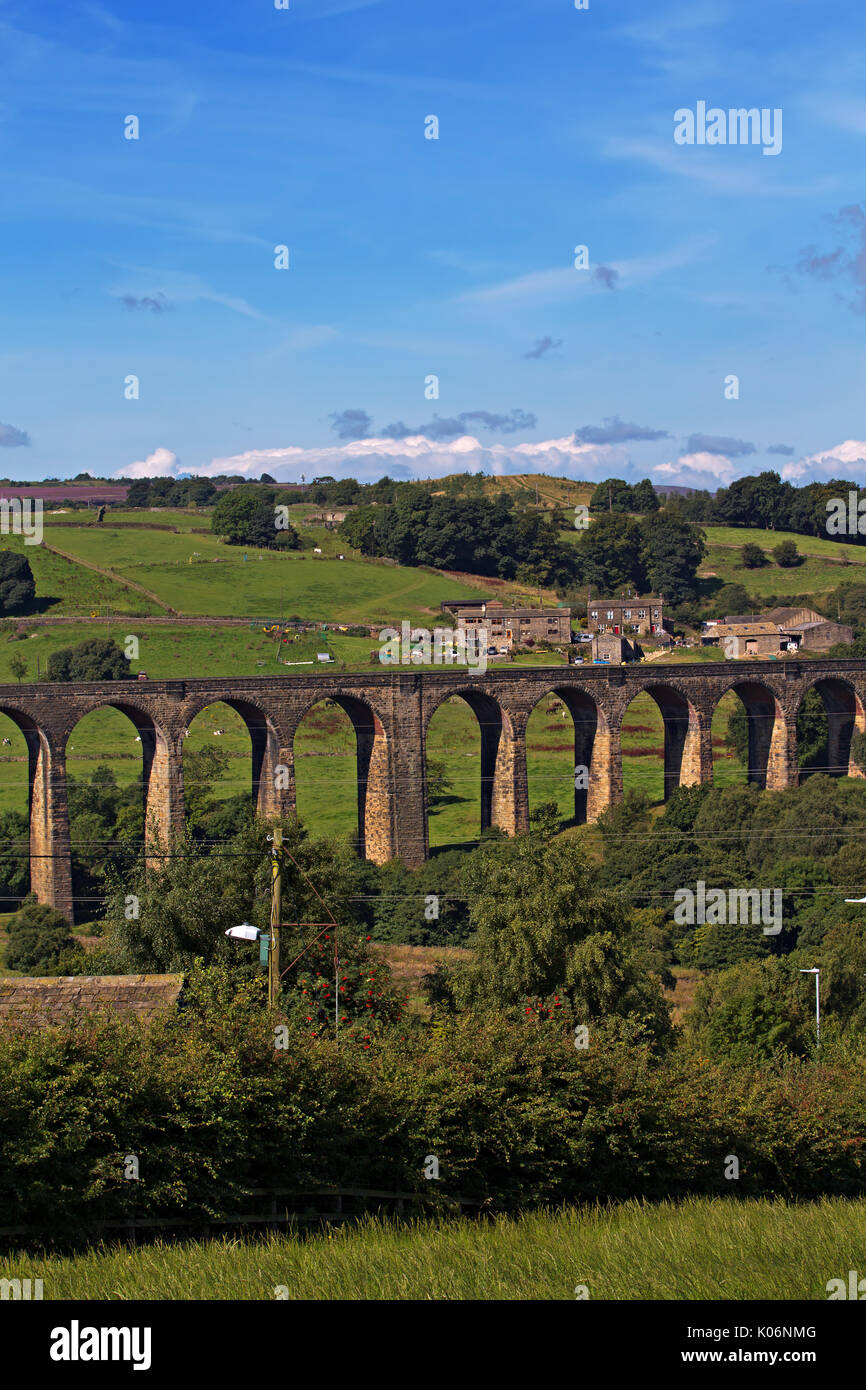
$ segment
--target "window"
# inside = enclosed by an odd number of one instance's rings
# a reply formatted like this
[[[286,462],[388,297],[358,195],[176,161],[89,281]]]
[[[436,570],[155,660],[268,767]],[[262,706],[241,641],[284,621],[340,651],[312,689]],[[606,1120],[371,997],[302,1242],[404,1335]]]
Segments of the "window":
[[[653,613],[654,618],[658,619],[660,615],[659,610],[654,608]]]
[[[632,615],[630,609],[624,609],[623,612],[623,620],[630,620]]]
[[[647,615],[645,609],[639,609],[637,615],[639,620],[645,620]]]
[[[614,614],[613,610],[607,610],[606,615],[607,619],[610,620],[614,619]]]
[[[599,615],[598,614],[598,610],[594,610],[590,612],[590,618],[597,620]]]

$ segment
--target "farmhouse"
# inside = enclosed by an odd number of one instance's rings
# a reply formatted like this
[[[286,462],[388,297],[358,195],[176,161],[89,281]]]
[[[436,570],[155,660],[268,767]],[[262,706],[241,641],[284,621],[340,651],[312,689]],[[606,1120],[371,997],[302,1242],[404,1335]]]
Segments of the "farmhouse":
[[[566,607],[546,608],[523,608],[507,607],[497,600],[481,600],[450,607],[456,618],[457,629],[468,632],[486,629],[488,645],[508,648],[525,644],[527,640],[571,644],[571,609]]]
[[[804,650],[826,653],[835,643],[850,643],[853,639],[853,629],[849,626],[829,620],[810,608],[778,607],[762,615],[728,615],[722,623],[705,623],[702,644],[724,642],[726,638],[736,638],[740,645],[738,655],[767,656]]]
[[[616,598],[596,598],[587,600],[587,627],[590,632],[610,633],[614,636],[632,634],[650,635],[660,633],[663,627],[663,599],[661,595],[649,594],[641,596],[628,596]]]

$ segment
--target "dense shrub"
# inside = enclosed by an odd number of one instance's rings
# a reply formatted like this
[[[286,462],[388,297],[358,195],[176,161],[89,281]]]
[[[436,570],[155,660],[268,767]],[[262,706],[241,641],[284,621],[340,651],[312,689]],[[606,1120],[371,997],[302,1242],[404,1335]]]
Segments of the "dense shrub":
[[[440,1159],[438,1191],[476,1197],[501,1210],[549,1202],[730,1191],[724,1175],[727,1154],[739,1156],[741,1193],[862,1193],[866,1188],[862,1118],[866,1104],[866,1073],[853,1061],[734,1067],[716,1065],[701,1056],[655,1059],[640,1031],[622,1023],[591,1029],[588,1049],[578,1051],[560,1022],[467,1015],[431,1027],[402,1025],[379,1034],[370,1048],[356,1034],[336,1045],[290,1025],[287,1048],[275,1048],[274,1019],[262,1006],[260,987],[213,969],[192,974],[185,1010],[144,1025],[111,1019],[27,1033],[0,1032],[0,1207],[8,1224],[37,1223],[82,1233],[97,1216],[206,1216],[234,1210],[251,1189],[275,1184],[300,1188],[330,1183],[395,1191],[425,1190],[422,1167],[428,1153]],[[126,1154],[139,1157],[140,1181],[123,1181]]]

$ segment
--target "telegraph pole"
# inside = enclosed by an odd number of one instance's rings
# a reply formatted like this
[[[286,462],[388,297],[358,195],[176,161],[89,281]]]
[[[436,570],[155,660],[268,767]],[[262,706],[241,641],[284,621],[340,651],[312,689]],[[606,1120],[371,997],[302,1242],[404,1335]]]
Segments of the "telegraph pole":
[[[278,998],[280,979],[280,930],[282,875],[282,847],[283,833],[281,829],[275,827],[272,837],[272,895],[270,925],[270,947],[268,955],[268,998],[270,1006],[275,1006]]]

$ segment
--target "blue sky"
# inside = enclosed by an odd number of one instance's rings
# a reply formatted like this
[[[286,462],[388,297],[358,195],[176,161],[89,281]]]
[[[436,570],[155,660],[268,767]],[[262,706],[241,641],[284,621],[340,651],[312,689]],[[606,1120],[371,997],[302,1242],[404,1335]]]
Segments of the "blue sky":
[[[866,350],[866,29],[856,0],[819,6],[806,0],[723,0],[672,5],[594,0],[581,12],[568,0],[438,0],[291,0],[288,12],[265,0],[37,5],[0,0],[0,237],[0,473],[15,478],[185,471],[357,476],[432,476],[465,468],[631,477],[716,486],[739,474],[774,467],[793,480],[840,475],[866,481]],[[759,145],[685,146],[673,142],[675,110],[708,107],[782,110],[782,151],[768,157]],[[290,269],[274,269],[274,247],[290,247]],[[574,269],[574,246],[588,246],[589,269]],[[140,378],[139,400],[123,398],[128,375]],[[124,139],[126,116],[138,116],[140,139]],[[725,377],[739,377],[739,399],[725,399]],[[439,118],[439,140],[424,139],[427,116]],[[428,376],[439,377],[439,399],[424,398]]]

